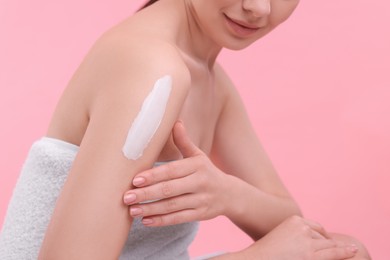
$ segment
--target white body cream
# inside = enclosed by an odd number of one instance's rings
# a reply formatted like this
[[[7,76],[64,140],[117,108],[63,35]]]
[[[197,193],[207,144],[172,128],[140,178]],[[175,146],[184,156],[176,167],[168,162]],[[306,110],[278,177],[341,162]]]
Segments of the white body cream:
[[[171,76],[167,75],[157,80],[152,90],[146,98],[143,103],[140,111],[134,120],[130,129],[129,130],[125,143],[122,150],[125,157],[130,160],[137,160],[142,156],[145,149],[156,132],[163,118],[172,88],[172,81]]]

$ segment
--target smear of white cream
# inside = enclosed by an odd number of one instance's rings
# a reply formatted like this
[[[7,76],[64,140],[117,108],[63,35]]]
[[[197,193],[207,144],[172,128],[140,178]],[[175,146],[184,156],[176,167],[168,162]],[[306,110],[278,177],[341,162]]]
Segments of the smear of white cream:
[[[164,115],[172,87],[172,77],[168,75],[157,80],[152,90],[144,101],[140,111],[134,120],[130,129],[129,130],[125,143],[122,150],[125,157],[130,160],[136,160],[140,158],[159,127]]]

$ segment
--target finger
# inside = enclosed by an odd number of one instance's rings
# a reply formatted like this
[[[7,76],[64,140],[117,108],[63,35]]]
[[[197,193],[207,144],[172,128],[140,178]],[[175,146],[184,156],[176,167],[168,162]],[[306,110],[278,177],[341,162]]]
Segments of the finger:
[[[310,232],[311,237],[314,239],[329,239],[327,238],[320,233],[315,230],[311,229]]]
[[[332,248],[336,248],[337,247],[339,248],[354,247],[358,248],[357,247],[355,244],[351,243],[347,243],[343,241],[339,241],[332,239],[324,239],[320,240],[313,240],[313,244],[314,250],[318,251],[320,250]]]
[[[183,123],[179,121],[174,125],[173,132],[173,139],[175,144],[178,148],[184,157],[189,159],[184,159],[175,161],[147,170],[136,175],[132,182],[134,186],[139,187],[143,187],[157,183],[163,181],[165,181],[183,177],[193,173],[196,169],[196,165],[194,160],[188,160],[199,155],[204,154],[196,145],[192,143],[185,130]]]
[[[131,190],[126,193],[124,197],[124,203],[128,205],[154,200],[169,198],[185,194],[194,192],[197,188],[196,181],[192,178],[183,178],[181,179],[176,179],[168,181],[164,181],[150,186]]]
[[[316,222],[312,220],[304,219],[304,221],[309,227],[317,232],[322,236],[328,239],[332,238],[331,237],[322,225],[317,222]]]
[[[315,251],[332,248],[339,247],[343,246],[336,241],[331,239],[313,239],[312,242],[313,248]]]
[[[201,206],[200,200],[196,199],[196,194],[187,194],[181,196],[170,198],[149,203],[141,204],[137,204],[130,207],[130,215],[133,217],[144,217],[162,215],[184,210],[189,209],[193,209],[197,208]]]
[[[336,247],[326,248],[315,252],[315,259],[324,260],[338,260],[351,258],[355,256],[358,250],[358,248],[354,245],[346,245],[348,246]]]
[[[132,182],[134,186],[139,187],[143,187],[152,185],[163,181],[167,181],[184,177],[191,174],[195,172],[198,164],[193,158],[187,158],[179,160],[170,162],[156,167],[142,172],[136,175]]]
[[[198,218],[199,213],[194,209],[187,209],[189,210],[185,210],[176,212],[169,214],[157,216],[147,217],[142,219],[142,223],[146,226],[151,226],[155,227],[160,226],[167,226],[181,224],[191,222],[197,220]]]
[[[185,129],[184,124],[180,121],[179,121],[175,123],[173,130],[173,140],[175,144],[182,154],[184,158],[191,157],[199,155],[203,153],[191,140],[188,136]]]

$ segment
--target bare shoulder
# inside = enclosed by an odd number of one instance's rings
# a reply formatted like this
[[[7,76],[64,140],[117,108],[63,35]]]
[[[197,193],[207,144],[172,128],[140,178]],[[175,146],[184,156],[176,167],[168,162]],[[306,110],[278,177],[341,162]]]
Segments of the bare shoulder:
[[[229,109],[225,109],[230,106],[242,107],[243,109],[243,104],[239,93],[234,83],[227,73],[223,68],[221,65],[216,63],[214,69],[215,76],[217,88],[218,88],[220,99],[223,105],[222,110],[221,116],[229,112]]]
[[[95,105],[101,105],[101,101],[110,103],[110,107],[114,100],[119,104],[125,104],[130,97],[144,96],[153,86],[159,78],[169,75],[172,80],[172,93],[177,95],[172,95],[172,98],[177,98],[181,100],[188,92],[191,85],[191,78],[190,73],[177,48],[168,42],[151,35],[139,35],[134,38],[135,34],[128,31],[117,30],[108,32],[99,39],[91,50],[90,59],[95,63],[90,65],[94,72],[93,72],[95,84],[90,86],[94,88],[93,95],[92,112]]]
[[[85,60],[87,64],[89,60],[94,62],[90,66],[98,70],[102,69],[102,75],[109,75],[128,77],[141,76],[145,78],[152,74],[170,74],[180,80],[184,80],[188,81],[190,73],[177,48],[168,42],[152,35],[142,34],[121,28],[114,28],[101,36],[96,42]]]
[[[214,70],[217,87],[221,94],[221,97],[225,103],[230,100],[230,99],[235,97],[239,97],[239,95],[234,84],[232,80],[224,69],[220,64],[216,63],[214,67]]]
[[[134,31],[125,30],[122,26],[105,32],[93,45],[73,75],[59,101],[51,121],[47,134],[49,136],[65,140],[75,144],[80,144],[93,112],[97,107],[102,105],[112,107],[128,101],[128,97],[134,97],[143,95],[147,89],[153,87],[156,80],[166,75],[172,76],[173,87],[177,93],[186,93],[192,83],[189,71],[178,50],[168,42],[145,35],[137,35]]]
[[[222,66],[218,63],[216,63],[214,67],[214,70],[216,81],[219,87],[220,87],[224,90],[227,91],[232,88],[235,88],[233,83],[232,81]]]

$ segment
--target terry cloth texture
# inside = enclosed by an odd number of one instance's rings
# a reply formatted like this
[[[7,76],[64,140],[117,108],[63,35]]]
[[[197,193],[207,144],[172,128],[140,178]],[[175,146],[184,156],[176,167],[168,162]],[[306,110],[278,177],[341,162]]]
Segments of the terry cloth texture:
[[[77,146],[55,139],[44,137],[33,144],[23,167],[12,196],[7,212],[0,236],[0,259],[9,260],[36,260],[49,222],[56,202],[78,150]],[[156,259],[160,260],[169,259],[189,259],[187,248],[195,237],[198,227],[198,222],[187,223],[173,226],[153,228],[143,226],[139,219],[135,219],[119,260],[125,260]]]

